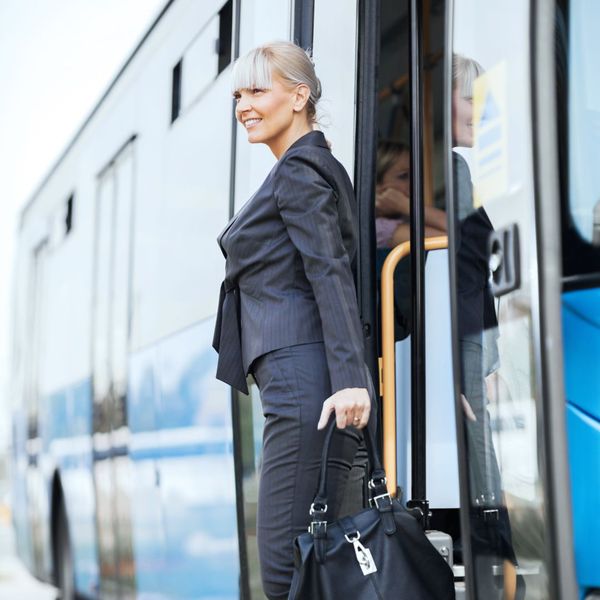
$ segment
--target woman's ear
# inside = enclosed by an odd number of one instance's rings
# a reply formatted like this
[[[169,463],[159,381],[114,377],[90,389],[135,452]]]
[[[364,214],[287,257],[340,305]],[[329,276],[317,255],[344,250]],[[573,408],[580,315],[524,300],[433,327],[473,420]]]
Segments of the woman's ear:
[[[310,97],[310,91],[309,87],[305,84],[300,84],[296,87],[295,91],[293,107],[294,112],[301,112],[306,105]]]

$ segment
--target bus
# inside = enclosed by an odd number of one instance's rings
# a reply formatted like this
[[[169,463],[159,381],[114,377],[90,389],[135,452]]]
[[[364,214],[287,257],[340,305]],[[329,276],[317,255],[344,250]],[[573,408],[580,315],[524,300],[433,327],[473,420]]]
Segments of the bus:
[[[381,397],[380,435],[390,492],[411,507],[454,571],[457,599],[600,599],[600,518],[600,404],[598,400],[600,249],[600,181],[595,158],[600,140],[600,88],[594,69],[600,55],[600,7],[592,0],[218,0],[169,0],[21,213],[15,269],[12,328],[12,512],[19,556],[37,578],[56,584],[63,599],[261,600],[255,525],[263,418],[257,389],[250,378],[247,397],[215,380],[216,358],[211,342],[224,263],[216,242],[217,234],[260,184],[275,161],[266,148],[250,146],[234,118],[230,84],[232,62],[251,48],[274,39],[292,40],[312,52],[324,92],[319,120],[332,149],[353,178],[359,217],[359,248],[356,276],[367,362]]]

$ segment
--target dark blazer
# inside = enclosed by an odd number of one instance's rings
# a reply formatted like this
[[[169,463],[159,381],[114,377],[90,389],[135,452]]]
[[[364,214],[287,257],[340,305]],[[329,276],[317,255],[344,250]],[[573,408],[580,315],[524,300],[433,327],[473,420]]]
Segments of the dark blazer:
[[[318,341],[324,341],[332,392],[348,387],[367,387],[363,340],[351,263],[355,257],[357,242],[356,208],[352,185],[344,168],[332,155],[322,133],[314,130],[296,141],[282,156],[259,189],[228,224],[218,239],[226,259],[226,276],[222,286],[213,344],[219,353],[218,378],[247,393],[245,378],[256,358],[275,349]]]
[[[453,153],[454,194],[458,202],[458,216],[459,222],[456,234],[457,301],[458,307],[458,326],[460,339],[482,340],[482,331],[497,328],[498,324],[495,309],[494,300],[489,283],[488,248],[488,239],[494,228],[484,208],[474,208],[472,187],[470,170],[464,158],[454,151]]]

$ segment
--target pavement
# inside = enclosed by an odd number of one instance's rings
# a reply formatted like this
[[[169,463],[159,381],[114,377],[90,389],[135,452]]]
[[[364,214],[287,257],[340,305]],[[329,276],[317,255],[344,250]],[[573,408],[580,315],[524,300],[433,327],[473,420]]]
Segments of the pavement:
[[[51,586],[41,583],[31,576],[21,562],[16,556],[14,550],[14,535],[10,520],[10,511],[6,505],[0,504],[0,600],[57,600],[57,590]]]

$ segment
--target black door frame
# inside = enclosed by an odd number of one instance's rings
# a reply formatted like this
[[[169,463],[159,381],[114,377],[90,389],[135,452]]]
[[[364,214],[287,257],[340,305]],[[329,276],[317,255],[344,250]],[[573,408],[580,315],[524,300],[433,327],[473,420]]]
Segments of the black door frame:
[[[377,90],[377,77],[379,57],[379,26],[380,4],[379,0],[358,0],[358,22],[357,65],[355,162],[354,185],[358,204],[359,242],[357,261],[357,293],[365,346],[365,359],[374,383],[378,388],[379,376],[378,353],[378,338],[379,324],[375,291],[377,284],[375,266],[374,194],[376,182],[377,132],[376,128],[378,107]]]
[[[243,483],[243,467],[241,421],[239,392],[231,387],[230,392],[230,404],[232,424],[232,435],[236,505],[238,552],[240,572],[239,583],[240,600],[251,600],[250,581],[245,521],[245,505]],[[237,157],[237,120],[235,114],[235,109],[232,99],[231,126],[229,194],[229,218],[233,217],[235,210],[235,192]],[[232,63],[240,57],[241,7],[241,0],[234,0],[232,35]]]
[[[452,235],[454,220],[452,216],[458,213],[458,207],[455,203],[453,191],[454,186],[452,146],[452,92],[454,0],[446,0],[445,31],[444,73],[444,146],[446,150],[445,171],[446,193],[446,207],[448,215],[448,256],[450,291],[452,365],[454,396],[457,448],[459,464],[459,490],[461,535],[463,550],[463,562],[465,573],[466,599],[476,600],[471,555],[471,529],[468,514],[463,508],[470,506],[468,469],[461,468],[461,458],[467,455],[462,407],[460,400],[461,388],[460,349],[458,339],[458,322],[456,317],[458,313],[457,298],[455,292],[457,279],[452,258],[457,252],[456,236]]]
[[[576,598],[578,593],[575,573],[571,499],[566,430],[566,401],[564,385],[561,301],[562,281],[562,268],[558,133],[558,110],[556,97],[556,57],[555,36],[556,2],[547,0],[532,0],[530,7],[530,59],[532,102],[532,126],[534,177],[534,196],[536,221],[538,266],[536,283],[539,301],[534,320],[538,342],[535,347],[538,378],[536,382],[541,399],[544,439],[542,470],[546,484],[546,510],[550,524],[548,551],[550,588],[554,590],[558,599],[565,600]]]

